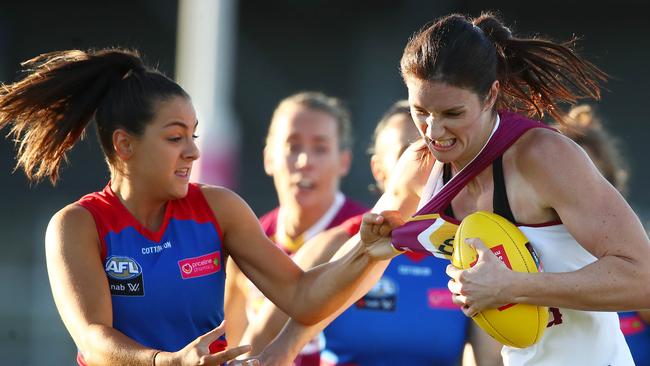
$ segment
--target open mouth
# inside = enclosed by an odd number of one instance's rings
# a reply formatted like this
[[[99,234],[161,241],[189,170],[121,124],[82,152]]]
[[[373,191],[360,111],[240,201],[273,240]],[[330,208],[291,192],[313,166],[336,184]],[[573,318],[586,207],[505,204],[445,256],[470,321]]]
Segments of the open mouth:
[[[295,183],[296,186],[301,189],[312,189],[315,187],[315,183],[311,179],[307,178],[303,178],[301,179]]]
[[[433,150],[443,152],[451,150],[455,145],[457,141],[455,138],[451,138],[447,139],[443,139],[435,140],[427,139],[427,143],[430,149]]]
[[[185,178],[189,177],[190,172],[190,168],[182,168],[184,169],[179,169],[174,172],[175,175],[181,177]]]

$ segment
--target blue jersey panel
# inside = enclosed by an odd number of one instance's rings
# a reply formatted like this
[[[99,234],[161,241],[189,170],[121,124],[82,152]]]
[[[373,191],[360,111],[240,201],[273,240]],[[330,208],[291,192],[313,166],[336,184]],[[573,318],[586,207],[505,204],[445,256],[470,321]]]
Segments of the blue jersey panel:
[[[621,327],[633,357],[634,361],[637,366],[650,366],[650,326],[641,319],[636,312],[618,312],[621,324]]]
[[[325,330],[326,349],[322,354],[322,363],[328,365],[358,365],[363,366],[402,365],[456,365],[461,356],[466,337],[468,320],[456,305],[451,304],[451,295],[447,289],[448,278],[445,274],[445,267],[450,262],[432,257],[425,257],[417,262],[404,255],[394,258],[379,283],[363,298],[331,323]]]
[[[222,263],[221,240],[212,222],[200,223],[190,220],[178,220],[172,218],[160,242],[151,242],[130,226],[117,233],[109,232],[105,238],[107,252],[105,267],[111,291],[114,320],[114,327],[145,346],[168,351],[177,351],[199,336],[219,325],[223,318],[224,269]]]

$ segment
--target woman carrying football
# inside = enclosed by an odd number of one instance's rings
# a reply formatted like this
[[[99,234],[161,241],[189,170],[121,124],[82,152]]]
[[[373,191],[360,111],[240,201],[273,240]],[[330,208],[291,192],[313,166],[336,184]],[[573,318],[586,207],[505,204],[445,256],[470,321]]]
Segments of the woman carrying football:
[[[509,303],[525,303],[548,306],[553,308],[548,328],[539,343],[524,349],[504,348],[502,353],[505,365],[632,365],[633,361],[620,329],[615,311],[650,308],[650,267],[644,258],[650,258],[650,242],[638,218],[616,189],[605,180],[581,148],[568,138],[523,115],[540,116],[545,112],[562,122],[561,103],[573,103],[584,97],[599,98],[599,83],[607,78],[604,73],[577,55],[567,43],[556,43],[539,38],[518,38],[491,14],[484,14],[474,20],[458,15],[445,16],[415,34],[406,45],[400,67],[408,92],[412,115],[427,144],[426,150],[436,162],[427,173],[419,171],[421,162],[408,153],[401,158],[385,193],[375,207],[374,212],[392,209],[410,217],[419,201],[419,221],[412,221],[392,232],[392,240],[397,249],[428,252],[441,257],[449,256],[449,242],[459,221],[472,212],[483,210],[495,212],[517,224],[531,242],[540,257],[546,272],[537,274],[511,272],[477,239],[470,241],[479,253],[478,263],[468,271],[447,266],[453,300],[468,316]],[[361,237],[370,242],[388,231],[382,217],[393,218],[399,213],[389,212],[378,216],[366,215]],[[302,343],[303,334],[314,332],[292,323],[285,330],[288,339]],[[348,304],[367,292],[380,274],[376,266]],[[262,356],[265,361],[275,360],[272,353],[283,350],[273,343]],[[430,177],[423,187],[416,183],[423,173]],[[290,341],[281,345],[293,353]],[[430,220],[426,227],[417,226],[425,220]]]

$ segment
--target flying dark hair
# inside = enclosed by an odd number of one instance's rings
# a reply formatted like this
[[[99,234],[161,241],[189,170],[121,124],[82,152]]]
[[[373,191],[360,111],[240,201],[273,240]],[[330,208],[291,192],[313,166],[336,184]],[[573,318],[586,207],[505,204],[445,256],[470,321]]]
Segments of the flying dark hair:
[[[600,83],[606,81],[607,75],[591,63],[578,56],[571,46],[575,39],[564,43],[558,43],[540,38],[517,38],[493,13],[483,13],[478,18],[472,19],[456,14],[448,15],[426,26],[411,37],[404,50],[400,65],[401,72],[404,78],[413,77],[420,80],[444,82],[454,86],[469,89],[484,98],[495,80],[499,80],[501,92],[495,106],[497,110],[504,109],[522,113],[532,117],[542,118],[546,112],[562,124],[564,115],[559,108],[562,103],[574,104],[580,99],[587,98],[600,99]]]
[[[16,142],[18,146],[16,169],[22,168],[30,180],[38,181],[47,176],[53,184],[57,181],[61,161],[66,159],[66,154],[83,135],[88,123],[94,119],[97,126],[98,137],[110,167],[116,162],[112,141],[113,132],[117,129],[123,129],[139,137],[155,114],[155,104],[174,96],[190,97],[177,83],[155,70],[146,67],[137,52],[120,49],[105,49],[95,51],[68,50],[46,53],[22,63],[26,76],[21,80],[9,85],[2,85],[0,92],[0,129],[12,125],[9,134]]]

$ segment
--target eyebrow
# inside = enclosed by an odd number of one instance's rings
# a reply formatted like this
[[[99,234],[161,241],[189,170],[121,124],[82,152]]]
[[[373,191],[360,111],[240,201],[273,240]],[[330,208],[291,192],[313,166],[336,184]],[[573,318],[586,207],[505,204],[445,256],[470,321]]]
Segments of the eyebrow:
[[[180,128],[186,129],[188,128],[186,124],[180,121],[172,121],[168,123],[162,128],[165,128],[175,126],[182,127]],[[194,128],[195,130],[198,125],[198,120],[197,120],[194,125]]]

